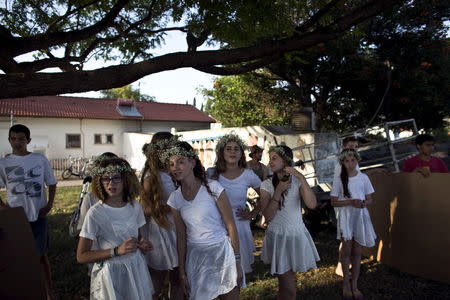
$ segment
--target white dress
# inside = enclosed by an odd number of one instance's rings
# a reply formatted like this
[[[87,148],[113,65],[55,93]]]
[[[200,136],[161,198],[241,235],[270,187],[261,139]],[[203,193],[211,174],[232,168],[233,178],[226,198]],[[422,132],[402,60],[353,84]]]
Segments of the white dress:
[[[234,179],[229,179],[221,175],[219,176],[218,181],[224,188],[227,196],[232,207],[232,209],[239,238],[240,246],[241,264],[244,271],[246,273],[252,272],[251,264],[255,263],[253,253],[255,250],[254,242],[249,220],[241,220],[236,214],[239,209],[246,209],[247,191],[250,187],[256,189],[260,188],[261,181],[257,175],[250,169],[245,169],[241,175]]]
[[[152,295],[154,291],[150,275],[143,255],[139,249],[135,252],[126,254],[101,261],[94,264],[91,274],[91,278],[90,299],[118,299],[126,300],[131,299],[151,299]],[[100,249],[110,249],[118,246],[130,237],[138,238],[138,229],[145,224],[145,218],[141,207],[139,203],[134,201],[121,208],[116,208],[109,206],[100,201],[89,209],[79,236],[95,241]]]
[[[207,183],[215,197],[211,196],[203,184],[199,189],[198,193],[192,201],[185,200],[179,188],[170,195],[168,204],[179,212],[186,226],[186,239],[187,237],[185,269],[187,278],[190,286],[190,299],[201,300],[209,300],[217,298],[220,294],[225,294],[232,290],[237,284],[237,275],[236,262],[232,246],[216,203],[216,198],[222,193],[223,187],[216,181],[212,180]]]
[[[178,255],[176,245],[176,233],[175,226],[172,214],[168,213],[166,216],[169,222],[169,227],[167,228],[162,227],[152,218],[148,221],[143,230],[145,235],[153,245],[153,250],[146,253],[145,257],[149,267],[154,270],[171,270],[178,267]],[[162,189],[161,201],[163,204],[167,204],[167,200],[169,196],[176,188],[170,176],[164,172],[159,172]],[[148,177],[147,173],[145,177]]]
[[[262,253],[261,257],[264,263],[271,264],[271,274],[283,274],[290,270],[297,272],[303,272],[311,268],[316,268],[316,262],[320,259],[313,241],[302,219],[299,187],[300,189],[300,182],[296,177],[292,176],[291,186],[284,197],[284,206],[278,210],[273,218],[269,223],[263,243]],[[261,185],[261,190],[267,191],[272,198],[274,192],[274,188],[272,183],[272,179],[267,179]]]
[[[356,242],[365,247],[373,247],[375,244],[376,235],[367,208],[356,208],[352,206],[344,206],[335,208],[337,223],[337,239],[350,240],[354,238]],[[357,175],[349,178],[348,188],[352,199],[359,199],[364,200],[366,194],[372,194],[374,190],[367,175],[360,172]],[[343,194],[343,187],[340,177],[333,183],[333,187],[330,195],[334,197],[338,197],[338,200],[348,200]]]

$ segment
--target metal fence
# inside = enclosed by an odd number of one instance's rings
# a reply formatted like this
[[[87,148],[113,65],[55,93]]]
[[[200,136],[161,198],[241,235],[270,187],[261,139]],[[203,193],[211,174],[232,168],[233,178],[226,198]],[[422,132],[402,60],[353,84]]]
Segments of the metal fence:
[[[81,170],[86,163],[88,163],[89,159],[84,158],[80,157],[70,157],[70,156],[67,158],[61,158],[49,159],[50,164],[53,170],[55,178],[59,179],[58,180],[62,179],[61,174],[62,176],[63,171],[67,169],[72,165],[72,169],[73,173],[80,173]],[[77,178],[76,176],[72,176],[73,178]]]

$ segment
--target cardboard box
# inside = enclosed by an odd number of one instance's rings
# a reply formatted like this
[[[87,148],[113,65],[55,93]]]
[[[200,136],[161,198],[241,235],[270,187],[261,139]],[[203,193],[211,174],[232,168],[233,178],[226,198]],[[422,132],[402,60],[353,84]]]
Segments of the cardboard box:
[[[404,272],[439,281],[450,283],[450,174],[433,173],[430,177],[426,178],[417,173],[399,173],[383,175],[374,173],[370,178],[375,190],[373,205],[368,206],[374,228],[378,238],[378,245],[370,249],[366,249],[365,254],[369,256],[373,255],[378,260]]]
[[[15,299],[25,300],[30,299],[46,299],[46,293],[42,270],[39,260],[34,238],[28,221],[24,212],[21,207],[0,210],[0,299],[4,300]]]

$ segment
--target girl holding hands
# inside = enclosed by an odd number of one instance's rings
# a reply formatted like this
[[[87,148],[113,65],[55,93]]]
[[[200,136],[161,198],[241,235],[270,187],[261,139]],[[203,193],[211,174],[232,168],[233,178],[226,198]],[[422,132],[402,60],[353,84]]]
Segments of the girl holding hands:
[[[301,196],[308,207],[314,209],[317,203],[315,197],[304,176],[293,167],[293,152],[289,147],[282,145],[269,148],[269,166],[274,174],[273,178],[265,180],[261,185],[261,203],[263,215],[269,223],[264,240],[261,258],[267,264],[271,264],[271,273],[276,274],[278,278],[279,290],[277,299],[292,300],[296,299],[296,289],[295,272],[304,272],[311,268],[316,268],[316,262],[319,258],[315,245],[302,219],[300,197]]]
[[[170,172],[180,187],[169,196],[168,204],[172,209],[176,226],[180,276],[181,282],[184,290],[189,299],[201,300],[222,299],[238,299],[239,295],[238,286],[242,279],[242,272],[240,264],[239,240],[234,221],[231,207],[223,188],[216,180],[207,181],[205,171],[198,157],[191,146],[185,142],[179,142],[164,153],[165,161],[169,162]]]
[[[130,166],[125,160],[118,158],[104,159],[92,171],[93,175],[92,189],[94,194],[100,201],[90,208],[83,224],[77,250],[77,259],[79,263],[95,263],[91,273],[91,286],[90,291],[91,299],[151,299],[153,292],[151,280],[144,258],[141,251],[145,252],[151,250],[152,246],[148,240],[142,236],[142,228],[146,222],[142,209],[139,203],[133,199],[139,195],[140,186],[137,178]]]
[[[369,247],[374,247],[376,236],[371,221],[369,213],[366,206],[372,202],[372,195],[374,190],[367,175],[360,172],[357,168],[358,162],[360,159],[358,152],[352,149],[344,149],[339,156],[339,161],[342,166],[340,176],[333,183],[333,187],[331,193],[331,204],[335,207],[337,222],[337,238],[342,241],[342,247],[340,251],[340,260],[342,264],[343,276],[344,280],[343,285],[343,299],[363,299],[363,295],[359,290],[357,284],[360,272],[362,246]],[[350,263],[351,265],[351,280],[350,277]]]

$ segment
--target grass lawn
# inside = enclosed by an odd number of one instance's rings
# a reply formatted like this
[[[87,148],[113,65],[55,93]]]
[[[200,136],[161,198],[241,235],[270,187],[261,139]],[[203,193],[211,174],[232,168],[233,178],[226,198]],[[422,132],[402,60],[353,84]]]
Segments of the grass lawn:
[[[89,299],[89,279],[86,266],[78,264],[75,257],[77,240],[68,236],[68,223],[71,213],[78,204],[80,187],[58,188],[54,207],[49,217],[50,243],[50,251],[49,256],[53,274],[54,287],[60,299]],[[362,264],[360,282],[360,288],[365,295],[367,299],[450,299],[450,285],[417,277],[400,272],[383,264],[365,259]],[[298,299],[340,299],[340,290],[342,279],[334,274],[334,268],[337,261],[337,254],[338,242],[335,238],[335,231],[325,224],[322,230],[313,237],[315,241],[321,260],[318,264],[318,268],[304,273],[297,273],[297,281]],[[276,299],[277,281],[275,277],[270,275],[268,266],[264,265],[259,258],[264,231],[255,229],[254,234],[257,249],[253,273],[247,275],[247,281],[248,287],[241,292],[241,299]],[[0,192],[1,198],[5,199],[4,192]]]

